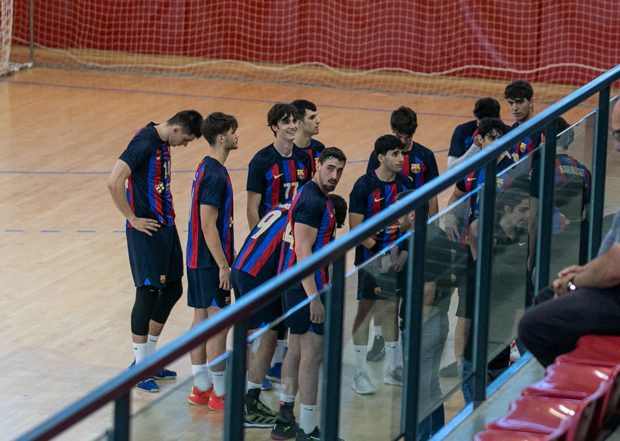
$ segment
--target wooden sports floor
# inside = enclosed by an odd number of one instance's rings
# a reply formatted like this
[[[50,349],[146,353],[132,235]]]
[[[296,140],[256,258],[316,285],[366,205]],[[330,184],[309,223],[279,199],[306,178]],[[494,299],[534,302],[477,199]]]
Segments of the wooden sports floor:
[[[306,98],[318,104],[322,122],[319,140],[343,149],[349,160],[336,193],[347,197],[354,181],[364,172],[375,138],[389,132],[389,113],[400,105],[412,106],[418,113],[419,127],[414,139],[435,151],[440,170],[444,171],[450,136],[455,125],[470,120],[475,99],[425,95],[404,95],[233,81],[123,75],[34,68],[0,80],[0,185],[5,191],[0,202],[0,439],[10,439],[58,411],[127,367],[132,361],[129,330],[129,315],[134,293],[125,244],[123,220],[111,201],[106,188],[106,176],[136,130],[150,121],[162,122],[178,110],[193,108],[206,115],[214,110],[234,114],[239,119],[240,149],[229,156],[228,164],[235,191],[236,238],[239,245],[248,233],[245,211],[246,167],[254,152],[273,141],[265,115],[274,102]],[[139,413],[133,424],[135,438],[148,440],[221,439],[223,415],[187,406],[186,395],[190,390],[191,372],[188,356],[170,366],[180,372],[176,384],[163,386],[159,396],[133,393],[132,410]],[[356,396],[350,388],[353,360],[350,338],[347,334],[343,385],[342,418],[344,439],[389,439],[399,415],[399,390],[380,384],[379,367],[373,367],[378,394],[371,397]],[[208,149],[205,140],[173,150],[173,191],[181,240],[185,241],[190,188],[195,168]],[[58,439],[93,440],[111,424],[110,406]],[[161,340],[160,347],[189,329],[192,315],[183,298],[173,311]],[[584,105],[567,115],[573,122],[592,109]],[[347,321],[355,312],[354,294],[350,291],[347,300]],[[268,430],[247,431],[249,439],[268,439]],[[450,339],[443,354],[447,364],[452,356]],[[460,403],[457,394],[447,412],[454,413]],[[276,405],[278,394],[266,393],[267,402]],[[503,104],[504,120],[513,123],[507,107]],[[446,194],[440,200],[440,210],[446,204]]]

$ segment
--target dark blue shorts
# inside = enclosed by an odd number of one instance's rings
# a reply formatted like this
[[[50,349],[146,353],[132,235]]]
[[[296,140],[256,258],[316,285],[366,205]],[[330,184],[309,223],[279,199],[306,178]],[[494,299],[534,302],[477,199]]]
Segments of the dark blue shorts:
[[[377,268],[368,269],[360,268],[358,271],[358,279],[357,300],[373,300],[390,299],[402,296],[403,277],[406,273],[404,270],[400,273],[396,273],[393,269],[385,273],[380,273]]]
[[[248,323],[249,329],[259,329],[267,324],[271,323],[282,315],[282,300],[278,298],[264,306],[254,313],[249,316]],[[258,287],[264,282],[241,270],[237,269],[232,269],[232,275],[231,273],[233,288],[237,299],[248,293]]]
[[[187,269],[188,287],[188,307],[205,309],[214,306],[223,308],[231,303],[231,292],[219,288],[219,267],[215,266],[209,268]]]
[[[324,324],[315,324],[310,321],[310,305],[307,304],[287,318],[286,322],[291,334],[301,335],[310,332],[320,335],[324,335]],[[286,291],[283,297],[284,301],[283,302],[284,311],[287,312],[295,307],[301,302],[307,299],[307,296],[300,282],[298,285]],[[325,306],[324,295],[320,295],[324,305]]]
[[[150,236],[133,228],[126,228],[126,234],[129,258],[134,283],[136,287],[147,286],[153,286],[157,288],[164,288],[166,283],[181,279],[183,275],[183,260],[182,251],[176,226],[170,227],[160,226],[160,228]]]

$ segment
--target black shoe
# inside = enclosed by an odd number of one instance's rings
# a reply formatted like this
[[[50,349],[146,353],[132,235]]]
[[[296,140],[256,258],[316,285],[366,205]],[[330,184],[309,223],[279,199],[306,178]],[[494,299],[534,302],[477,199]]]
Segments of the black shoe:
[[[276,421],[276,413],[259,400],[260,389],[250,389],[246,395],[244,401],[244,427],[265,428],[273,427]]]
[[[445,366],[439,370],[439,375],[442,377],[457,377],[458,375],[458,370],[456,361],[446,366]]]
[[[295,438],[298,427],[293,412],[294,403],[282,403],[271,432],[271,438],[275,440],[283,440]]]
[[[302,429],[298,429],[296,435],[296,441],[320,441],[321,436],[318,427],[315,427],[313,431],[309,434],[305,434],[305,433]],[[338,441],[343,441],[342,439],[338,438]]]
[[[385,356],[385,342],[383,336],[374,336],[373,344],[370,350],[367,354],[366,359],[368,361],[375,362],[383,360]]]

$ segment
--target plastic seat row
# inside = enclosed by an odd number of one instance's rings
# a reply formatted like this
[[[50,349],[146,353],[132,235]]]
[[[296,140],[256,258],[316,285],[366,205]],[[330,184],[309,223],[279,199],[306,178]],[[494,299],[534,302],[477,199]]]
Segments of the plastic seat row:
[[[620,337],[614,336],[588,335],[580,338],[574,350],[557,358],[554,364],[547,368],[545,377],[540,381],[528,387],[522,392],[522,396],[512,402],[506,415],[494,421],[474,438],[478,441],[549,441],[553,440],[570,441],[596,440],[602,433],[606,419],[620,411]]]

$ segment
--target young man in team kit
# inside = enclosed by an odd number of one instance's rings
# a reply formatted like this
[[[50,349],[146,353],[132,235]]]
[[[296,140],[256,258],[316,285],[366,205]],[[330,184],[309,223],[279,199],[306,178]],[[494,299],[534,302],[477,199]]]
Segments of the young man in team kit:
[[[238,148],[237,121],[233,116],[218,112],[211,114],[203,121],[201,132],[209,144],[209,154],[199,163],[192,186],[186,256],[188,283],[188,306],[194,308],[193,327],[216,314],[223,308],[230,304],[230,270],[234,256],[233,206],[233,191],[229,175],[224,164],[230,152]],[[227,328],[190,352],[194,383],[187,401],[194,405],[207,405],[211,410],[223,411],[225,407],[224,398],[226,387],[226,366],[224,361],[208,368],[207,360],[213,361],[224,353],[226,349]]]
[[[247,183],[247,211],[248,225],[250,230],[254,228],[265,214],[280,204],[290,203],[301,185],[309,181],[312,177],[313,161],[304,151],[294,146],[294,141],[299,128],[299,117],[297,108],[291,104],[277,103],[269,110],[267,117],[268,125],[275,137],[274,142],[256,153],[249,164]],[[279,382],[282,358],[286,349],[286,332],[284,326],[278,325],[278,343],[273,363],[274,367],[268,371],[268,378]],[[271,385],[265,380],[265,389],[270,389]]]
[[[287,320],[289,331],[289,349],[284,361],[282,370],[283,390],[277,420],[271,434],[273,439],[286,439],[295,436],[298,441],[320,440],[320,431],[316,424],[316,405],[318,389],[319,368],[322,360],[323,346],[323,325],[325,314],[322,296],[317,294],[310,303],[292,314]],[[300,262],[319,250],[333,240],[337,222],[333,204],[327,195],[337,187],[346,163],[346,157],[340,149],[330,146],[321,153],[314,178],[302,187],[292,201],[283,238],[279,269],[283,271]],[[285,292],[283,305],[285,311],[290,311],[301,302],[322,291],[329,282],[328,267],[322,267]],[[298,388],[300,396],[300,413],[299,428],[296,429],[293,407]]]
[[[243,296],[277,275],[281,245],[287,222],[290,205],[286,204],[278,206],[266,214],[248,236],[239,252],[232,269],[232,280],[236,298]],[[269,363],[273,355],[276,343],[276,329],[269,329],[253,344],[249,351],[247,382],[245,401],[245,427],[272,427],[275,423],[275,413],[260,401],[262,382],[269,368]],[[280,298],[266,305],[250,316],[248,327],[253,332],[269,325],[282,316],[282,304]],[[347,213],[346,203],[342,197],[330,193],[329,197],[334,208],[337,227],[342,227]]]
[[[150,123],[136,134],[117,161],[108,179],[107,185],[115,205],[126,219],[126,233],[130,264],[136,292],[131,318],[134,364],[138,364],[156,350],[156,344],[171,310],[182,294],[183,258],[178,234],[175,224],[175,215],[170,187],[171,177],[171,147],[185,145],[201,136],[200,128],[202,121],[201,114],[193,110],[185,110],[178,113],[164,123]],[[145,379],[136,385],[137,389],[147,392],[159,392],[157,381],[176,379],[176,372],[164,368],[152,378]]]
[[[319,127],[321,122],[317,108],[315,104],[307,100],[299,99],[290,103],[298,110],[299,118],[298,122],[299,126],[295,138],[295,146],[305,152],[311,160],[312,176],[315,171],[317,162],[321,152],[325,149],[325,145],[312,137],[319,133]]]
[[[366,262],[393,244],[401,235],[399,223],[396,222],[382,230],[356,247],[355,258],[355,266],[365,265],[358,269],[358,308],[353,327],[353,342],[356,361],[356,370],[352,387],[358,393],[363,395],[375,393],[375,389],[368,375],[367,362],[367,350],[370,314],[376,309],[375,317],[379,317],[385,341],[386,357],[384,364],[384,383],[395,385],[402,385],[402,370],[398,367],[399,353],[397,323],[398,299],[395,288],[390,291],[385,283],[391,279],[393,286],[397,280],[394,273],[402,270],[406,257],[395,251],[378,261]],[[359,178],[354,185],[350,195],[349,212],[349,224],[352,229],[396,202],[398,193],[416,188],[414,181],[401,173],[405,154],[403,142],[395,135],[383,135],[376,140],[373,153],[379,162],[379,166]]]

